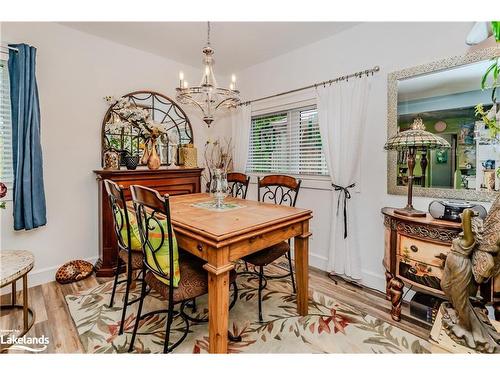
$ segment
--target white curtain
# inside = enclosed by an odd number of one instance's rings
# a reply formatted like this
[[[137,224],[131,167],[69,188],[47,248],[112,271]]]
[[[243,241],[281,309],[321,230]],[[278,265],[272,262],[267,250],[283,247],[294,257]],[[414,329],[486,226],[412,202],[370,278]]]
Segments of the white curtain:
[[[353,215],[351,208],[355,203],[355,190],[359,190],[359,170],[369,91],[369,79],[365,75],[361,78],[356,78],[317,88],[318,116],[323,147],[332,183],[332,216],[330,234],[330,244],[328,261],[329,271],[355,279],[361,279],[361,263],[357,238],[361,235],[356,229],[356,220]]]
[[[248,156],[251,122],[251,104],[239,106],[239,107],[232,117],[232,132],[233,154],[233,170],[236,172],[245,173]]]

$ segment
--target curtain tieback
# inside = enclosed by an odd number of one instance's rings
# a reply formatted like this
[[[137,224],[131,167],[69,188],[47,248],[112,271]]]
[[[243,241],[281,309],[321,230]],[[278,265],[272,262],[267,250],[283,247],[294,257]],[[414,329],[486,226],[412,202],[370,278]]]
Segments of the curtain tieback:
[[[350,198],[351,200],[351,195],[348,189],[355,187],[356,183],[353,183],[345,187],[332,183],[332,187],[333,187],[335,191],[340,191],[340,193],[337,204],[337,215],[338,215],[340,203],[343,194],[343,207],[344,227],[344,239],[347,238],[348,232],[347,209],[347,202]]]

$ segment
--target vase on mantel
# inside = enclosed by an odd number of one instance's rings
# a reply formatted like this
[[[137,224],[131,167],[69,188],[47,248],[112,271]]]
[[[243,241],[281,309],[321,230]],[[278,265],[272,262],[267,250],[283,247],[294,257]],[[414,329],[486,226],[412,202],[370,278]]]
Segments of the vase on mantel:
[[[150,154],[149,151],[149,144],[150,140],[148,138],[144,143],[144,151],[140,161],[140,164],[145,165],[147,165]]]
[[[160,169],[159,168],[161,164],[161,161],[157,152],[156,144],[157,142],[155,138],[151,138],[150,142],[151,144],[151,149],[149,157],[147,163],[148,168],[152,170]]]

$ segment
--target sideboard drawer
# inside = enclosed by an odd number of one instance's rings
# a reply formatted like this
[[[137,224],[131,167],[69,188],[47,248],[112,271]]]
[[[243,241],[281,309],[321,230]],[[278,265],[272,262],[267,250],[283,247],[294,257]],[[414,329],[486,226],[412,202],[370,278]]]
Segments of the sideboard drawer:
[[[445,259],[450,250],[451,245],[440,244],[424,241],[403,235],[398,234],[397,246],[398,250],[397,255],[401,258],[407,260],[411,260],[429,265],[433,267],[444,268]]]
[[[443,268],[431,265],[415,260],[398,256],[397,259],[397,268],[396,275],[410,284],[417,285],[427,291],[442,295],[445,295],[441,290],[440,284],[443,273]]]

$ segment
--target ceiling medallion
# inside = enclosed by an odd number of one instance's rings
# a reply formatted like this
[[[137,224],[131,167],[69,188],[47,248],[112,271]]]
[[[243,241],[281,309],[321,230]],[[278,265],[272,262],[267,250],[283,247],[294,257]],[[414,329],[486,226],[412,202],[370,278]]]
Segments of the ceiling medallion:
[[[198,108],[202,113],[204,122],[209,126],[214,120],[215,114],[220,111],[236,108],[240,104],[239,92],[236,88],[236,79],[233,73],[231,81],[230,88],[218,88],[214,73],[214,61],[213,57],[214,51],[210,45],[210,21],[207,24],[207,43],[202,51],[204,55],[202,62],[203,64],[203,75],[199,86],[191,86],[185,81],[183,72],[180,72],[179,77],[180,82],[178,88],[176,88],[176,98],[179,103],[192,105]]]

